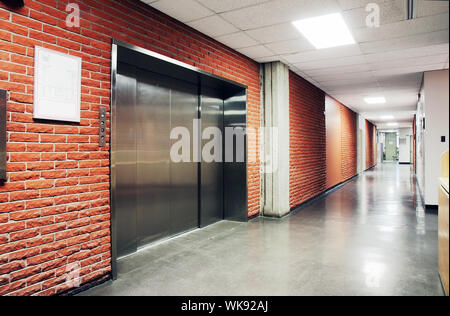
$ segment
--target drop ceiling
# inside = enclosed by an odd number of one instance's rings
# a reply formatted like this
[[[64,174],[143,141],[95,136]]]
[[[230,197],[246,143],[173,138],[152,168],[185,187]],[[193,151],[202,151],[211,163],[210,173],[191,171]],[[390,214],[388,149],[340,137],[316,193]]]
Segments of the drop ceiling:
[[[379,118],[388,114],[395,116],[392,121],[399,122],[399,127],[411,125],[416,105],[423,72],[449,68],[449,1],[415,0],[416,18],[412,20],[407,20],[407,0],[401,0],[145,0],[141,0],[153,7],[259,62],[281,61],[288,65],[290,69],[373,122],[382,128],[388,123]],[[298,32],[291,22],[296,20],[328,14],[341,12],[357,43],[353,45],[317,50]],[[370,28],[366,26],[366,6],[370,3],[377,3],[380,8],[380,28]],[[363,99],[368,96],[384,96],[388,103],[380,105],[367,105]]]

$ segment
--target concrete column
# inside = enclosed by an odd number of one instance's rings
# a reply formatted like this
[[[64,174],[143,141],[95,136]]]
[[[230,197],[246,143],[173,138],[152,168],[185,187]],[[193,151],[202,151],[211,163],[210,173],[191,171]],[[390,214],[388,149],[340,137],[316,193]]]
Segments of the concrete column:
[[[264,216],[277,217],[282,217],[290,212],[289,197],[289,139],[290,135],[289,124],[289,71],[288,67],[280,62],[274,62],[264,64],[264,125],[265,129],[264,142],[264,151],[263,155],[265,160],[263,167],[264,177],[264,191],[265,200],[263,212]]]

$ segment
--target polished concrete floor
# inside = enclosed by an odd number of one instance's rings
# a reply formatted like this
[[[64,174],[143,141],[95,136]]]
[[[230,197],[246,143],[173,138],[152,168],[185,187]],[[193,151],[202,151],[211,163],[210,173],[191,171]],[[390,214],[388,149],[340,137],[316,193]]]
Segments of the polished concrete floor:
[[[438,275],[437,230],[437,215],[425,213],[419,202],[418,191],[409,166],[393,164],[383,164],[306,207],[299,212],[281,220],[259,218],[246,224],[229,222],[222,222],[144,250],[119,262],[119,278],[82,293],[81,295],[287,295],[443,295]]]

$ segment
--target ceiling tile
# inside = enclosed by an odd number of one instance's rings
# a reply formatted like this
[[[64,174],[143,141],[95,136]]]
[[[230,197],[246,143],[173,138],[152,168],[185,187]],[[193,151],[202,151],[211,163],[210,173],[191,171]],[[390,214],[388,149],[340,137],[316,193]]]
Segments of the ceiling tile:
[[[448,54],[439,54],[437,55],[427,56],[408,58],[402,58],[394,60],[388,61],[380,61],[375,63],[371,63],[370,66],[372,70],[380,70],[407,67],[423,65],[438,64],[444,64],[448,58]]]
[[[340,6],[342,10],[347,10],[359,8],[364,8],[369,4],[371,4],[375,2],[372,0],[337,0],[339,5]],[[380,4],[386,2],[392,2],[392,0],[377,0],[376,4],[377,3]]]
[[[292,23],[288,22],[290,23],[285,23],[254,29],[246,31],[246,33],[256,40],[263,44],[288,40],[294,39],[298,39],[303,38],[299,31],[294,27]]]
[[[152,3],[151,2],[151,6],[164,13],[184,23],[205,17],[215,14],[212,11],[204,7],[194,0],[185,0],[181,1],[177,0],[160,0]]]
[[[365,64],[366,62],[363,56],[359,55],[360,56],[354,56],[338,58],[329,59],[317,61],[308,62],[300,63],[293,64],[301,70],[326,69],[334,67],[356,65]]]
[[[221,13],[234,10],[245,7],[247,7],[260,4],[271,1],[272,0],[196,0],[205,6],[206,7],[217,13]]]
[[[197,30],[203,33],[212,37],[216,37],[237,32],[240,31],[229,23],[224,20],[219,16],[214,15],[209,17],[208,17],[188,23],[187,24]]]
[[[369,63],[384,62],[397,59],[418,57],[427,56],[438,54],[449,54],[449,44],[437,44],[439,45],[434,45],[414,48],[388,51],[372,54],[365,55],[365,58]]]
[[[449,29],[441,31],[421,34],[397,38],[377,41],[361,43],[360,44],[361,51],[366,54],[375,53],[385,52],[391,50],[396,50],[414,48],[435,45],[441,44],[449,42]]]
[[[270,51],[269,49],[262,45],[257,45],[259,46],[256,46],[240,49],[238,51],[247,56],[251,58],[259,58],[272,56],[277,55]]]
[[[401,21],[406,20],[406,0],[391,0],[387,1],[370,1],[370,3],[375,3],[379,5],[380,9],[380,24],[383,25],[387,24]],[[352,9],[343,12],[343,16],[347,23],[350,28],[354,30],[360,28],[367,28],[366,19],[369,13],[366,10],[366,5]]]
[[[253,39],[244,32],[237,32],[239,33],[234,33],[222,36],[217,37],[217,40],[222,43],[235,49],[238,49],[253,46],[258,45],[258,42]]]
[[[439,64],[419,65],[415,65],[406,67],[394,68],[385,68],[387,69],[373,71],[373,74],[376,76],[397,75],[415,73],[421,73],[426,71],[430,71],[442,69],[443,68],[441,63],[437,63]]]
[[[294,40],[290,40],[279,42],[265,44],[266,48],[267,47],[275,53],[280,55],[285,54],[289,54],[301,52],[306,51],[310,51],[314,49],[314,48],[307,40],[303,39],[296,39]]]
[[[347,45],[349,46],[344,46],[327,49],[321,50],[311,49],[308,51],[303,52],[284,56],[286,60],[290,63],[298,63],[314,61],[322,60],[326,59],[353,56],[362,55],[361,51],[358,45]],[[272,48],[271,44],[268,44],[268,47]]]
[[[245,8],[221,14],[221,16],[234,25],[242,30],[248,30],[278,24],[291,22],[300,19],[339,11],[339,7],[335,0],[322,0],[318,1],[304,0],[278,0],[263,3],[259,5]]]
[[[320,69],[308,69],[304,70],[307,74],[313,77],[320,75],[329,74],[345,74],[349,73],[366,72],[370,71],[370,66],[366,63],[363,64],[351,65],[346,66],[328,67]]]
[[[383,25],[378,28],[364,28],[356,30],[353,33],[356,41],[360,43],[365,42],[393,39],[420,34],[429,33],[449,29],[449,13],[421,18]]]

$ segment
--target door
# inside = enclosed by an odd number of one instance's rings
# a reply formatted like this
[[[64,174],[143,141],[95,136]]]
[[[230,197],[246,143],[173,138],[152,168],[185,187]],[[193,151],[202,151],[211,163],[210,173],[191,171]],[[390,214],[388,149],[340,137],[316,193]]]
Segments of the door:
[[[137,206],[137,178],[136,121],[136,68],[120,63],[119,62],[116,87],[116,102],[121,105],[116,108],[115,116],[121,119],[114,130],[117,149],[115,153],[115,175],[113,189],[113,201],[115,209],[115,219],[117,234],[117,252],[119,256],[124,256],[136,252],[137,248],[137,214],[136,210]]]
[[[198,94],[196,86],[176,79],[139,69],[137,88],[137,147],[138,165],[137,169],[138,189],[138,224],[139,248],[154,241],[190,230],[198,227],[198,166],[192,159],[193,120],[198,118]],[[170,154],[172,146],[180,139],[171,139],[171,131],[176,128],[183,128],[188,130],[187,148],[183,148],[192,156],[186,161],[173,161]]]
[[[187,161],[175,162],[170,158],[170,181],[171,185],[170,196],[166,198],[170,201],[170,220],[171,224],[170,231],[170,236],[199,227],[198,192],[198,163],[193,160],[193,152],[194,148],[193,144],[194,140],[199,135],[194,135],[194,120],[198,119],[198,105],[199,99],[197,86],[182,81],[171,79],[172,84],[170,105],[171,109],[170,113],[171,119],[171,131],[177,128],[187,129],[191,138],[187,140],[188,149],[186,148],[191,158]],[[179,140],[173,138],[170,142],[171,147]]]
[[[397,161],[398,159],[397,137],[397,133],[386,133],[385,136],[385,140],[386,156],[385,160],[388,161]]]
[[[216,222],[222,220],[224,216],[223,211],[223,141],[222,135],[223,127],[223,111],[224,101],[218,97],[214,91],[205,87],[202,89],[201,106],[201,118],[203,135],[202,140],[202,145],[203,151],[201,169],[201,226],[204,227]]]
[[[117,59],[117,68],[113,70],[111,162],[112,246],[113,275],[118,274],[115,265],[117,259],[132,253],[152,242],[219,221],[223,219],[247,221],[247,189],[246,140],[243,134],[244,155],[240,161],[223,163],[224,127],[230,128],[246,128],[247,89],[241,85],[196,71],[190,67],[155,57],[150,51],[136,50],[126,45],[113,43],[113,60]],[[195,159],[202,148],[195,145],[208,145],[212,137],[208,136],[202,141],[201,130],[198,125],[199,117],[204,129],[210,128],[216,131],[219,144],[209,150],[210,154],[219,158],[208,162]],[[180,152],[178,147],[180,140],[185,140],[181,149],[183,160],[172,159],[171,154]],[[180,134],[173,130],[182,130]],[[197,152],[194,158],[194,147]]]
[[[162,76],[138,69],[136,118],[137,134],[137,212],[138,246],[141,247],[155,240],[160,239],[170,234],[170,160],[169,152],[170,140],[170,88],[165,84],[166,78]]]

